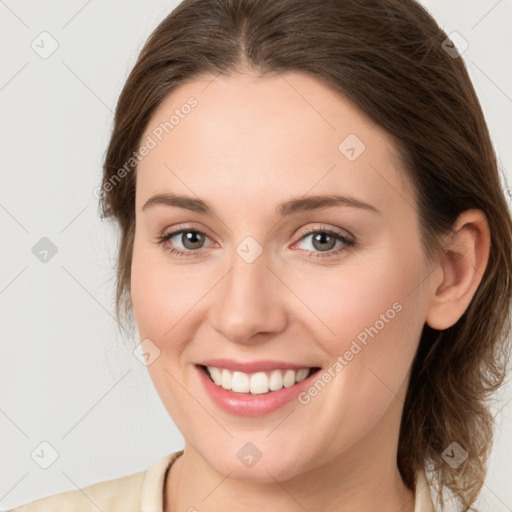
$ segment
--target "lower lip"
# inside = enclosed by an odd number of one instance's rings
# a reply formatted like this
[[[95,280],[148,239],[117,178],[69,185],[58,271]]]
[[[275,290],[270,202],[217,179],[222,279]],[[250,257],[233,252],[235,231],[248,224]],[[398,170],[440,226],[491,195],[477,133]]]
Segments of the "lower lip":
[[[261,416],[276,411],[287,403],[296,399],[300,393],[304,391],[310,385],[312,380],[319,371],[312,374],[302,381],[288,388],[283,388],[277,391],[271,391],[265,394],[236,393],[225,389],[215,384],[209,377],[201,366],[195,365],[205,389],[215,404],[228,413],[243,416]]]

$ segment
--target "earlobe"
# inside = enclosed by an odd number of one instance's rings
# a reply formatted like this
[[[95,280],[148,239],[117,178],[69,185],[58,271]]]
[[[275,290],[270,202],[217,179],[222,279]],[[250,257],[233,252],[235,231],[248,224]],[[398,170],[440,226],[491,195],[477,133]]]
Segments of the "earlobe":
[[[445,251],[440,260],[439,265],[442,271],[442,283],[433,285],[426,316],[426,323],[432,328],[439,330],[444,330],[455,324],[464,313],[471,301],[482,279],[489,258],[490,248],[490,233],[488,224],[485,214],[480,210],[473,209],[462,213],[458,218],[453,227],[453,235],[447,239]]]

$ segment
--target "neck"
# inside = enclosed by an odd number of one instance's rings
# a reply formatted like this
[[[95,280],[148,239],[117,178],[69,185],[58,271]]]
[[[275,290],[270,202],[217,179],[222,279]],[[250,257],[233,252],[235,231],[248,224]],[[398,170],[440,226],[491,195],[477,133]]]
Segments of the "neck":
[[[378,510],[382,512],[414,512],[414,493],[403,484],[396,462],[397,443],[376,442],[378,435],[373,442],[366,437],[349,451],[311,469],[284,481],[275,481],[267,483],[236,480],[215,470],[192,446],[185,444],[184,453],[171,466],[165,486],[164,512],[189,511],[209,512],[232,509],[234,504],[243,506],[244,512],[265,510],[269,512],[295,512],[300,509],[345,512],[367,512]]]

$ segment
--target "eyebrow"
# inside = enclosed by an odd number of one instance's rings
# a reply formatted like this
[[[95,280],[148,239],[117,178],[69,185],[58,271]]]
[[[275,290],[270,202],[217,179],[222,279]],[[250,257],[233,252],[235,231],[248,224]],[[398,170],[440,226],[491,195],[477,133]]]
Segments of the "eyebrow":
[[[378,214],[382,213],[375,206],[350,196],[332,195],[317,195],[312,196],[293,198],[279,204],[276,208],[276,213],[281,217],[289,216],[298,213],[313,211],[336,206],[346,206],[368,210]],[[202,214],[214,216],[214,208],[207,202],[201,199],[189,196],[179,195],[168,193],[161,193],[153,196],[146,201],[142,208],[143,211],[156,205],[162,205],[178,207]]]

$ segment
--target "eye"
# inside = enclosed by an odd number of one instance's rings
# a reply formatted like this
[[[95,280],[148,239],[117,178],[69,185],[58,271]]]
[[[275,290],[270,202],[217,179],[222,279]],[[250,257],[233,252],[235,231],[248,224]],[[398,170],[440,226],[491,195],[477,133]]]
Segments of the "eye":
[[[179,256],[184,256],[197,255],[199,249],[201,249],[205,239],[209,238],[206,233],[200,230],[189,228],[187,229],[183,228],[171,232],[158,237],[156,243],[159,245],[163,246],[164,250]],[[175,247],[175,243],[180,243],[184,246],[185,250]],[[165,244],[170,241],[172,246],[170,248]],[[172,242],[175,237],[176,241]]]
[[[311,236],[310,248],[302,249],[310,253],[309,258],[322,258],[335,256],[348,248],[356,245],[355,239],[347,237],[342,233],[329,228],[322,227],[315,230],[307,231],[301,235],[300,242]],[[184,256],[196,256],[201,254],[205,240],[209,238],[204,231],[197,229],[181,227],[173,231],[163,235],[156,237],[156,243],[162,246],[166,251],[179,257]],[[181,243],[185,249],[176,246],[177,243]],[[334,251],[337,242],[340,244]],[[170,247],[168,246],[167,242],[171,242]]]
[[[348,248],[356,245],[355,240],[346,236],[342,233],[331,229],[323,227],[312,231],[309,231],[300,237],[302,242],[310,237],[310,242],[304,245],[309,246],[309,248],[304,249],[312,253],[308,257],[319,258],[331,257],[337,255]],[[338,241],[340,244],[334,251],[333,249]]]

